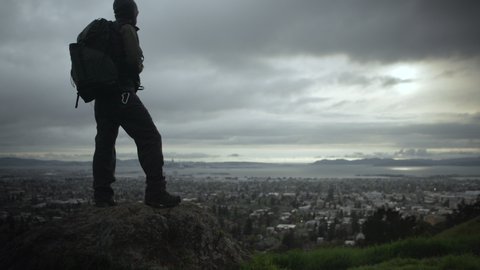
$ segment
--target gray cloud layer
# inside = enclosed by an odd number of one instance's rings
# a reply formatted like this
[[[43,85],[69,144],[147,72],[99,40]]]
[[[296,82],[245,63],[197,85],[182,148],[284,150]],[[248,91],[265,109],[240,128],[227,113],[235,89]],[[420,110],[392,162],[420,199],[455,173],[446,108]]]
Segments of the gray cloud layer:
[[[268,54],[310,54],[319,55],[343,53],[357,59],[372,61],[416,60],[428,57],[442,57],[458,54],[465,56],[478,55],[480,40],[479,20],[480,5],[479,1],[418,1],[414,0],[398,1],[344,1],[340,0],[322,1],[313,0],[299,1],[278,0],[280,1],[226,1],[190,2],[174,1],[168,2],[158,9],[144,11],[149,17],[146,23],[151,26],[155,25],[155,30],[162,34],[163,39],[151,40],[156,37],[150,36],[149,44],[162,46],[169,55],[176,53],[181,55],[196,52],[213,58],[234,56],[244,57]],[[177,15],[171,17],[172,12]],[[159,15],[155,16],[151,12]]]
[[[318,145],[335,144],[372,144],[376,142],[395,148],[479,148],[480,129],[478,119],[479,96],[477,87],[464,85],[476,85],[475,76],[463,74],[459,68],[443,69],[445,73],[436,80],[450,78],[455,84],[423,92],[407,103],[396,104],[387,98],[376,98],[371,88],[382,88],[383,93],[422,82],[425,78],[408,79],[353,70],[331,70],[328,66],[315,69],[316,76],[305,76],[269,60],[297,58],[314,59],[335,55],[345,55],[352,65],[356,63],[366,68],[403,62],[456,61],[475,61],[468,69],[477,72],[480,52],[480,2],[472,0],[452,1],[435,0],[373,1],[264,0],[227,1],[221,0],[197,1],[168,1],[138,0],[140,11],[139,23],[141,43],[146,55],[146,71],[141,75],[148,90],[141,94],[167,143],[178,144],[257,145],[280,144]],[[78,110],[73,109],[75,95],[68,78],[69,68],[68,45],[88,22],[97,17],[113,18],[111,1],[5,0],[0,11],[0,93],[3,103],[0,107],[0,153],[91,149],[95,130],[91,105],[82,104]],[[473,109],[455,110],[445,107],[439,120],[419,120],[418,107],[442,106],[452,100],[462,100]],[[119,139],[119,145],[132,145],[124,134]],[[412,106],[413,117],[405,116],[405,106]],[[367,109],[371,110],[377,119],[368,118]],[[354,100],[351,93],[365,93]],[[193,154],[197,157],[216,154]]]

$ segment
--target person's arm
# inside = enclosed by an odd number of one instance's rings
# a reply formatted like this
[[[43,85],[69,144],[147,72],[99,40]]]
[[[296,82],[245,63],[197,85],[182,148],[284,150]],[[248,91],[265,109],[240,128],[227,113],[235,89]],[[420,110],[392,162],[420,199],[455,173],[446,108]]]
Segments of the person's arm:
[[[121,27],[120,31],[123,41],[125,49],[126,58],[126,62],[130,69],[137,74],[141,73],[143,69],[143,53],[139,45],[139,41],[136,28],[131,25],[126,24]]]

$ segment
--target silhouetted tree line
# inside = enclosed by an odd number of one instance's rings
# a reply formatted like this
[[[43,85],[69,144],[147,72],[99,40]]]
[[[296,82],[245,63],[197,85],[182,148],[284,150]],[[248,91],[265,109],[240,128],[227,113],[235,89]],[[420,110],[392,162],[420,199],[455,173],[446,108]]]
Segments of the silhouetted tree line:
[[[365,244],[376,244],[394,241],[412,236],[425,235],[432,235],[480,216],[480,195],[475,202],[471,204],[466,204],[464,199],[451,214],[446,215],[446,221],[433,226],[423,221],[418,219],[414,216],[402,216],[400,212],[389,208],[378,208],[373,215],[367,218],[366,222],[363,225],[363,232],[365,236]]]
[[[393,209],[383,207],[376,210],[373,215],[369,217],[364,224],[363,231],[365,238],[366,244],[376,244],[394,241],[410,236],[415,234],[415,227],[417,223],[415,216],[408,216],[402,217],[401,213]]]
[[[445,223],[445,227],[448,228],[452,227],[461,223],[463,223],[476,217],[480,216],[480,195],[473,204],[466,204],[464,200],[463,199],[459,205],[458,203],[457,209],[453,211],[453,213],[448,215]]]

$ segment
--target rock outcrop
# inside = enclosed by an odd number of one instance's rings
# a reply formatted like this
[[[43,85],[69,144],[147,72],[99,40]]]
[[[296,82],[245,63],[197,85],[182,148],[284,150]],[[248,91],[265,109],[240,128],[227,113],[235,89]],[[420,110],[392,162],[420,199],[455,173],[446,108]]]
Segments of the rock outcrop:
[[[65,220],[53,222],[29,231],[5,245],[0,256],[0,269],[236,269],[242,261],[248,257],[248,253],[244,250],[229,236],[222,232],[215,218],[199,207],[192,204],[184,204],[171,209],[154,209],[139,203],[130,203],[108,208],[95,208],[87,205],[75,216]]]

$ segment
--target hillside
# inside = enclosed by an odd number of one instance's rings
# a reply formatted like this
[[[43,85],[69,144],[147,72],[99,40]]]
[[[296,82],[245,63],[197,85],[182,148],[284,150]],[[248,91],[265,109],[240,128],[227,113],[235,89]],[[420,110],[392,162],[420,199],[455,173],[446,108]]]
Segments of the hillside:
[[[435,236],[435,238],[444,238],[449,239],[447,238],[464,237],[471,237],[480,236],[480,217],[471,220],[444,231]]]
[[[396,242],[363,248],[352,248],[342,247],[322,248],[310,251],[291,251],[284,253],[272,253],[256,255],[250,263],[243,266],[243,270],[292,270],[296,269],[307,270],[319,269],[343,270],[341,269],[358,270],[425,269],[429,270],[444,269],[480,269],[480,216],[474,219],[445,231],[433,237],[426,238],[413,238],[402,240]]]
[[[95,208],[87,205],[74,217],[61,221],[57,221],[31,230],[6,245],[0,254],[0,269],[165,269],[235,269],[248,255],[235,241],[221,231],[215,218],[202,209],[192,204],[184,204],[171,209],[154,209],[139,203],[130,203],[108,208]]]

